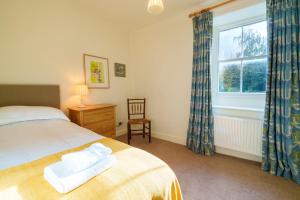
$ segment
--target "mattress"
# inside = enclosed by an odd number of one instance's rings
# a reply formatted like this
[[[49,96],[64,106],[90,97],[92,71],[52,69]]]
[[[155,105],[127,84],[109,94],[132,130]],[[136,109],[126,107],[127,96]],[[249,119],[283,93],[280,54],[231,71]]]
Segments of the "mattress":
[[[25,163],[69,149],[80,146],[93,141],[98,140],[104,137],[68,121],[60,119],[52,119],[50,120],[36,120],[21,122],[0,126],[0,170]]]

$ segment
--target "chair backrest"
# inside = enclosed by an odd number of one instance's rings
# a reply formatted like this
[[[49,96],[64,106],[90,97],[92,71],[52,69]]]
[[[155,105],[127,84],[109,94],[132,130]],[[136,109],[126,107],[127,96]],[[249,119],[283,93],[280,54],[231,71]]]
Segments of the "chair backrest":
[[[128,119],[137,118],[141,118],[145,119],[145,115],[146,99],[144,98],[142,99],[127,99],[127,105],[128,115]]]

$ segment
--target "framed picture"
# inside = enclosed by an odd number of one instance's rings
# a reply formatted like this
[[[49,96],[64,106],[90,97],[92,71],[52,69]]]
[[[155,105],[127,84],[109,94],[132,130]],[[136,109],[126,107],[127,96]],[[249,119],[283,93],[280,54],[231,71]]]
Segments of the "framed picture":
[[[126,77],[126,66],[125,64],[115,63],[115,76],[118,77]]]
[[[84,61],[85,83],[90,88],[109,88],[109,65],[108,58],[104,58],[92,55],[86,54],[83,55]]]

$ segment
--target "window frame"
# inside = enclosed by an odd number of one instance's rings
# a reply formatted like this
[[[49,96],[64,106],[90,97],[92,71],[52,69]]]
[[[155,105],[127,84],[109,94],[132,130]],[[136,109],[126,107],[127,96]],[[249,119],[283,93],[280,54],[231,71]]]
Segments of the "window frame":
[[[261,92],[243,92],[243,68],[242,61],[245,60],[251,60],[268,58],[268,53],[267,51],[266,55],[254,56],[244,57],[229,59],[219,59],[220,38],[220,32],[227,31],[236,28],[247,26],[266,21],[266,16],[264,15],[249,19],[245,20],[242,20],[238,22],[221,26],[215,27],[217,39],[216,37],[216,51],[215,55],[217,58],[216,65],[217,63],[217,93],[223,95],[235,96],[233,95],[242,96],[246,96],[265,95],[267,91]],[[220,63],[232,62],[234,61],[240,61],[240,90],[237,92],[224,92],[220,91]],[[242,32],[242,39],[243,37],[243,30]],[[265,70],[268,70],[268,66],[267,69]],[[242,48],[243,50],[243,45]]]

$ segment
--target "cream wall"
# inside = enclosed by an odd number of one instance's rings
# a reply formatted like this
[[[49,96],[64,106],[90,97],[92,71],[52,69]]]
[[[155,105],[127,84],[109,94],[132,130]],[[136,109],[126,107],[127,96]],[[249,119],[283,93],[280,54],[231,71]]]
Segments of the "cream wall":
[[[199,7],[195,7],[165,20],[138,30],[132,34],[131,58],[132,66],[134,69],[134,94],[138,97],[146,97],[148,101],[147,109],[149,118],[153,119],[153,128],[154,136],[178,143],[185,144],[189,117],[190,96],[192,69],[193,43],[192,20],[187,17],[190,12],[199,9]],[[259,0],[249,1],[241,0],[214,11],[215,19],[218,18],[217,23],[229,21],[234,18],[227,15],[227,13],[236,11],[263,2]],[[261,113],[246,113],[242,111],[231,111],[214,109],[214,112],[222,113],[226,112],[233,115],[243,115],[256,117],[261,115]],[[247,11],[245,15],[250,14]]]
[[[78,104],[79,98],[73,95],[72,91],[73,85],[84,82],[82,53],[87,53],[109,58],[110,72],[110,89],[92,89],[86,103],[102,103],[107,102],[117,104],[117,121],[126,121],[126,98],[130,96],[132,72],[129,63],[129,30],[118,24],[113,24],[96,13],[100,11],[91,7],[85,7],[84,1],[63,0],[51,0],[47,1],[31,0],[22,1],[16,0],[0,0],[0,84],[60,84],[61,88],[61,94],[62,108]],[[127,78],[120,78],[114,77],[114,72],[113,68],[114,62],[119,62],[127,64]]]
[[[191,21],[187,16],[185,12],[181,14],[137,31],[132,36],[132,49],[131,53],[132,63],[134,67],[134,94],[138,97],[146,97],[148,102],[147,105],[147,115],[153,122],[153,135],[164,139],[174,141],[183,140],[186,134],[186,130],[189,117],[190,93],[191,89],[192,59],[192,44],[193,38]]]

